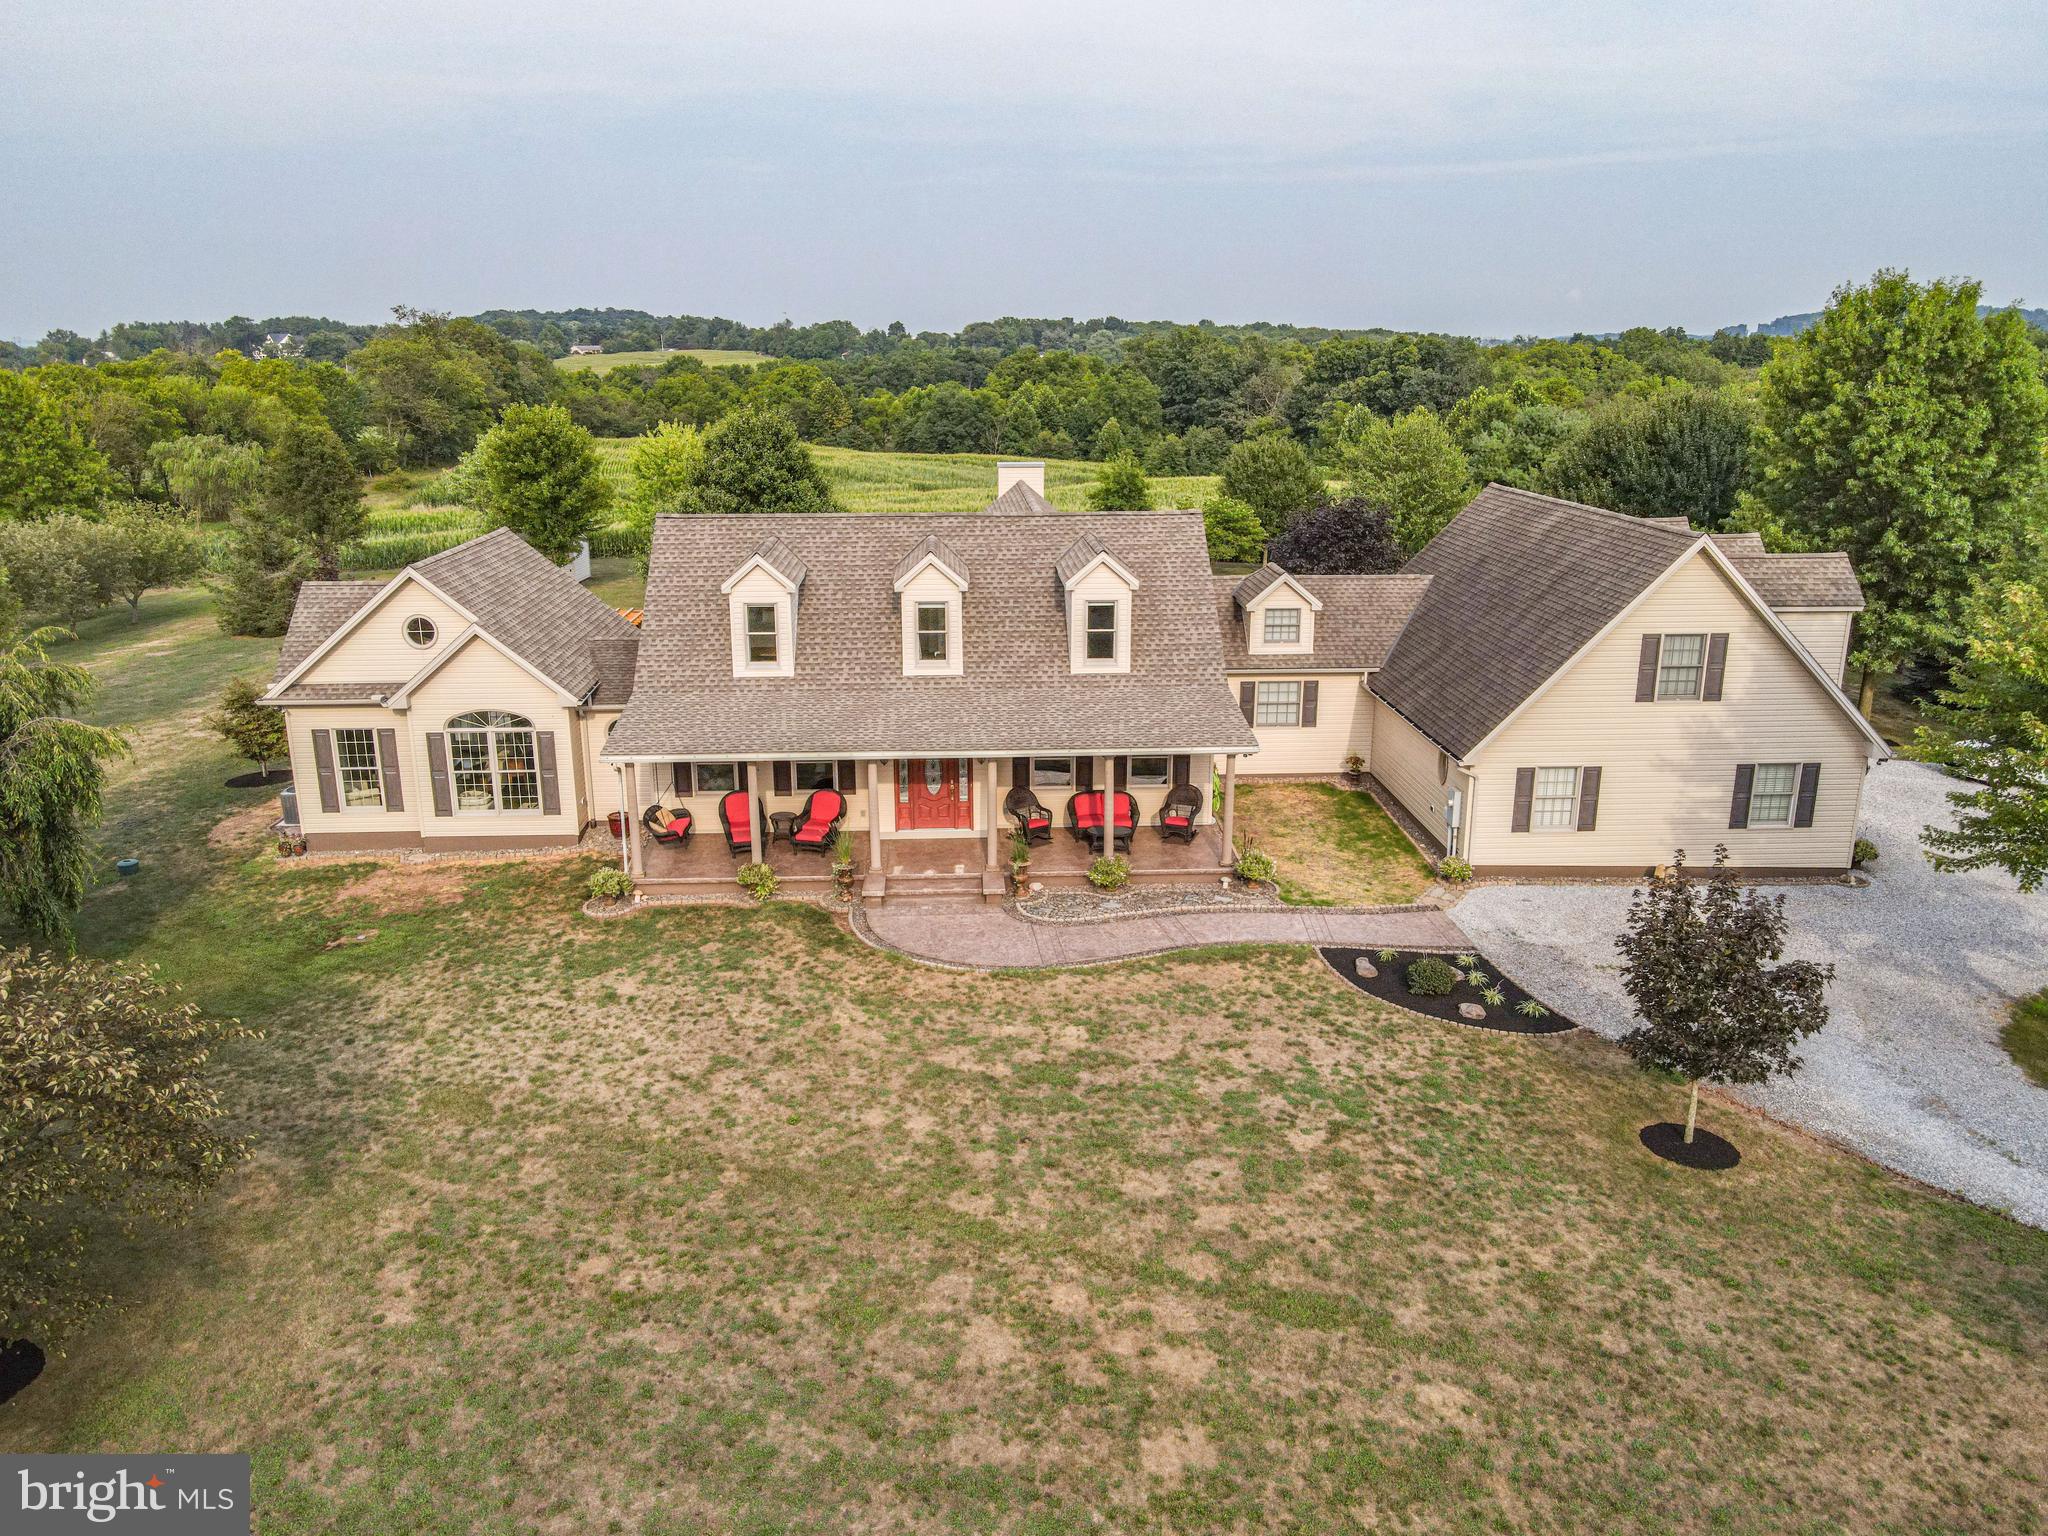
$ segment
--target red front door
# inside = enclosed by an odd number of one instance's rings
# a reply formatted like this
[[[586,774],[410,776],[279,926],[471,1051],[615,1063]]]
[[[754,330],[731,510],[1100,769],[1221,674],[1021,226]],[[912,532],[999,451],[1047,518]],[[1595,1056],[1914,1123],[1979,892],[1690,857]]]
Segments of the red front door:
[[[971,828],[973,824],[971,764],[966,760],[950,758],[898,760],[897,767],[896,830]]]

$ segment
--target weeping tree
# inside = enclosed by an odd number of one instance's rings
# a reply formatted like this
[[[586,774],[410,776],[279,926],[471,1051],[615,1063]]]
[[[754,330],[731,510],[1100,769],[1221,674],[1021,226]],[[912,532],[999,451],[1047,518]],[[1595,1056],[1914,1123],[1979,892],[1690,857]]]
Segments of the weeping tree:
[[[128,750],[120,732],[80,722],[72,712],[94,692],[95,682],[83,668],[49,661],[48,648],[60,632],[45,628],[0,649],[0,912],[24,929],[49,939],[69,940],[71,918],[85,896],[93,860],[91,833],[101,816],[106,762]]]
[[[1632,898],[1625,931],[1616,941],[1624,962],[1623,981],[1643,1023],[1619,1042],[1640,1065],[1679,1074],[1690,1086],[1683,1141],[1693,1143],[1700,1083],[1753,1084],[1798,1067],[1795,1045],[1827,1023],[1824,985],[1833,978],[1833,966],[1781,959],[1787,926],[1783,899],[1740,887],[1727,868],[1728,849],[1720,845],[1707,881],[1688,877],[1683,849]]]

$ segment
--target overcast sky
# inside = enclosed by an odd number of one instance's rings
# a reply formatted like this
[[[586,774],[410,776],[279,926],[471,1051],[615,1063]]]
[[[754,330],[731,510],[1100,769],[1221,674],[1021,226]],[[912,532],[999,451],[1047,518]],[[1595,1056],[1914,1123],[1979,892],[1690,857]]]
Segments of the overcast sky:
[[[60,324],[89,334],[116,320],[308,313],[376,320],[397,302],[445,310],[585,306],[947,329],[1000,314],[1380,324],[1497,336],[1678,323],[1697,330],[1817,307],[1834,285],[1885,265],[1982,278],[1990,300],[2048,303],[2048,34],[2040,4],[1777,0],[1697,6],[1614,0],[1280,4],[1035,0],[1021,5],[783,0],[753,5],[357,0],[319,7],[251,0],[7,0],[0,8],[0,335],[27,341]]]

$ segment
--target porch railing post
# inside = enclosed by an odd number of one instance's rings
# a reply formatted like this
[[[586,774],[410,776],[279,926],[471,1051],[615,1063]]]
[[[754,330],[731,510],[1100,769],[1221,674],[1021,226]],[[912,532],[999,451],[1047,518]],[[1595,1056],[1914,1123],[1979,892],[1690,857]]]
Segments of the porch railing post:
[[[1225,758],[1222,816],[1221,826],[1222,830],[1224,863],[1228,865],[1234,862],[1234,795],[1236,754],[1227,754]]]
[[[750,832],[750,850],[755,862],[768,863],[768,853],[761,809],[760,770],[758,762],[749,761],[746,765],[748,815]]]
[[[997,766],[995,758],[985,759],[985,794],[987,825],[987,858],[989,868],[997,868],[999,863],[998,842],[999,826],[996,794],[997,780]]]

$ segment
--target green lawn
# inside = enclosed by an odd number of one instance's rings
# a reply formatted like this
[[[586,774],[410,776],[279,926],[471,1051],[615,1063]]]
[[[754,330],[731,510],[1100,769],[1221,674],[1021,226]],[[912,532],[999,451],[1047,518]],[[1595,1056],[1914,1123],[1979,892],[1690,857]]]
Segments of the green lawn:
[[[2001,1040],[2008,1053],[2034,1083],[2048,1089],[2048,989],[2014,1003],[2009,1021],[2002,1031]]]
[[[632,351],[590,355],[566,356],[555,361],[556,368],[571,372],[587,371],[602,373],[624,366],[642,366],[657,367],[677,356],[693,357],[708,367],[729,366],[751,366],[772,360],[768,354],[742,349],[687,349]]]
[[[1432,871],[1409,840],[1367,792],[1323,783],[1246,783],[1237,788],[1236,815],[1238,833],[1274,859],[1282,900],[1310,905],[1394,905],[1413,901],[1432,883]]]
[[[1596,1038],[1516,1039],[1431,1023],[1374,1005],[1305,951],[1237,947],[1061,975],[954,975],[877,954],[813,909],[670,908],[603,925],[575,915],[584,859],[429,867],[276,861],[262,844],[256,796],[222,789],[227,752],[189,732],[222,677],[266,661],[269,644],[222,640],[196,598],[148,599],[138,632],[109,615],[76,648],[112,685],[99,714],[138,728],[109,842],[146,852],[143,875],[81,915],[86,950],[154,960],[204,1005],[263,1027],[223,1059],[231,1100],[258,1147],[185,1232],[148,1238],[115,1265],[124,1303],[0,1414],[0,1451],[248,1450],[263,1532],[1366,1531],[2031,1532],[2048,1518],[2039,1406],[2048,1392],[2048,1236],[1928,1193],[1817,1142],[1712,1101],[1703,1118],[1746,1152],[1732,1173],[1692,1175],[1644,1154],[1634,1131],[1678,1102]]]

